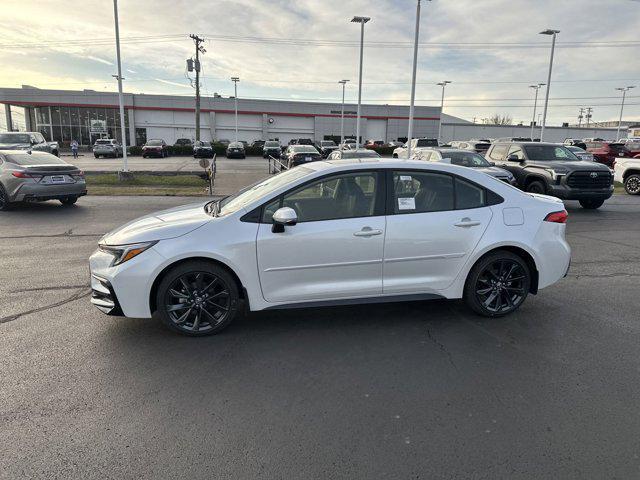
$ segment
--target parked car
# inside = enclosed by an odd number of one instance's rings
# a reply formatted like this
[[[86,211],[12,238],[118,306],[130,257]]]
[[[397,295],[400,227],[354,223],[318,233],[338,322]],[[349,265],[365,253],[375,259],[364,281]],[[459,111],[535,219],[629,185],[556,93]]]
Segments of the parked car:
[[[578,139],[566,138],[564,142],[563,143],[566,147],[573,146],[578,147],[584,150],[586,150],[586,145],[584,141],[580,139]]]
[[[614,180],[623,184],[626,192],[631,195],[640,195],[640,158],[622,158],[617,160],[614,167]]]
[[[231,143],[229,139],[220,139],[215,143],[218,143],[222,145],[226,148]]]
[[[595,161],[594,155],[577,146],[571,146],[565,145],[565,147],[581,160],[588,161]]]
[[[598,163],[580,160],[564,146],[550,143],[532,142],[503,142],[492,144],[485,158],[494,162],[500,167],[510,171],[515,176],[518,187],[530,193],[551,195],[566,200],[578,200],[584,209],[598,209],[613,193],[613,178],[610,169]]]
[[[411,146],[412,150],[421,147],[439,147],[438,139],[428,138],[417,138],[411,140]],[[402,147],[399,147],[394,150],[392,154],[393,158],[407,158],[408,146],[406,142]]]
[[[41,151],[49,153],[53,153],[54,149],[50,143],[48,143],[40,132],[0,132],[0,150],[22,150]]]
[[[116,139],[97,139],[94,144],[93,149],[93,153],[95,158],[106,157],[111,157],[115,158],[123,156],[123,148]]]
[[[309,138],[294,138],[296,139],[292,139],[289,141],[289,145],[308,145],[312,146],[314,145],[313,141]]]
[[[47,152],[19,150],[0,150],[0,210],[8,210],[15,202],[58,200],[64,205],[73,205],[80,196],[86,195],[87,191],[84,174],[78,167],[74,166]]]
[[[231,142],[228,146],[226,150],[226,158],[238,158],[242,159],[246,158],[245,145],[241,142]]]
[[[395,147],[393,148],[401,147],[406,142],[396,141],[390,141],[388,144],[389,147]]]
[[[191,139],[185,138],[180,138],[176,140],[174,145],[177,146],[184,146],[186,147],[193,146],[193,142]]]
[[[169,156],[168,150],[168,146],[163,139],[152,139],[147,141],[145,145],[142,148],[142,158],[153,157],[158,157],[165,158]]]
[[[246,150],[248,147],[249,146],[247,141],[242,140],[238,141],[243,145],[244,149]]]
[[[250,146],[253,148],[261,148],[264,146],[265,142],[264,140],[254,140],[251,144]]]
[[[282,156],[282,163],[286,165],[290,168],[306,163],[322,160],[321,154],[317,151],[315,147],[307,145],[289,145]]]
[[[282,152],[281,147],[279,141],[270,140],[265,142],[263,146],[263,158],[267,158],[270,156],[276,158],[280,158]]]
[[[476,169],[480,171],[512,185],[516,184],[515,178],[513,174],[507,170],[500,168],[489,162],[480,154],[468,150],[449,148],[418,148],[412,155],[412,159],[419,160],[452,164]]]
[[[630,153],[632,157],[636,158],[640,158],[640,140],[627,140],[625,143],[625,147]]]
[[[491,144],[490,142],[486,142],[476,141],[468,140],[470,141],[454,141],[450,142],[450,147],[460,149],[473,151],[480,154],[484,154],[489,148]]]
[[[592,153],[596,162],[606,165],[610,168],[614,167],[617,158],[632,157],[631,152],[626,147],[624,143],[600,141],[592,141],[586,143],[586,151]]]
[[[196,141],[193,146],[193,158],[214,158],[214,151],[212,146],[210,142],[200,141]]]
[[[560,199],[526,194],[473,169],[431,162],[380,160],[369,162],[318,162],[285,171],[225,199],[181,207],[143,217],[105,235],[90,258],[92,302],[101,312],[135,318],[158,318],[168,329],[190,336],[214,335],[228,326],[244,307],[252,312],[269,309],[422,299],[462,299],[476,314],[498,318],[516,311],[528,297],[566,276],[572,255],[565,236],[567,214]]]
[[[502,137],[494,140],[492,143],[503,142],[531,142],[536,140],[529,137]]]
[[[327,158],[331,152],[339,148],[333,140],[321,140],[316,146],[317,149],[321,154],[323,158]]]
[[[354,149],[340,150],[336,150],[331,153],[327,159],[330,160],[354,159],[357,158],[378,158],[382,157],[375,151],[370,149],[362,148],[358,149],[352,148]]]
[[[370,149],[374,149],[384,147],[385,143],[383,140],[376,140],[370,139],[365,143],[364,148]]]

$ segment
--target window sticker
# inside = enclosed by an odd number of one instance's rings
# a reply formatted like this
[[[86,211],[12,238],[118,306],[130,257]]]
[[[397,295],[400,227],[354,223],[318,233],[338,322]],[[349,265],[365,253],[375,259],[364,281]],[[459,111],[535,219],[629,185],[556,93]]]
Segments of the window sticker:
[[[398,198],[398,209],[401,210],[415,210],[415,200],[412,196],[407,198]]]
[[[400,181],[412,181],[412,177],[407,175],[401,175],[400,177]]]

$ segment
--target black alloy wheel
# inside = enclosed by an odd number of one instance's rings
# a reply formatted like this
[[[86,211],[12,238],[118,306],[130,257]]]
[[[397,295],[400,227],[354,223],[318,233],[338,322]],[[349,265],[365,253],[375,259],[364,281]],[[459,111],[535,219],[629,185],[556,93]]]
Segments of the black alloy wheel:
[[[500,251],[489,255],[480,260],[472,269],[466,282],[464,297],[467,304],[476,312],[484,316],[493,317],[506,315],[516,310],[525,300],[530,290],[531,278],[530,271],[525,261],[520,257],[510,252]]]
[[[546,192],[545,185],[540,181],[533,181],[527,185],[526,190],[527,192],[532,193],[541,194],[545,194]]]
[[[640,175],[634,174],[627,177],[624,181],[624,187],[626,192],[630,195],[636,195],[640,194]]]
[[[180,333],[192,336],[201,336],[216,333],[226,327],[236,315],[238,300],[238,290],[234,279],[222,268],[200,261],[195,261],[182,264],[165,276],[158,289],[157,302],[158,310],[163,321],[169,328]]]

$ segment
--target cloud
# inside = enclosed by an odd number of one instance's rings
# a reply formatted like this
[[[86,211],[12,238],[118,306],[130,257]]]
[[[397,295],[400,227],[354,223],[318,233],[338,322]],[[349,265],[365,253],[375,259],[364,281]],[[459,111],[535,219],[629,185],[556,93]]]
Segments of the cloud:
[[[155,81],[170,85],[176,86],[184,88],[192,88],[190,87],[192,86],[181,83],[171,81],[157,78],[156,77]]]
[[[126,71],[133,74],[136,74],[137,72],[133,70],[127,68]]]
[[[115,64],[107,60],[91,55],[87,55],[86,58],[104,64],[113,66]]]

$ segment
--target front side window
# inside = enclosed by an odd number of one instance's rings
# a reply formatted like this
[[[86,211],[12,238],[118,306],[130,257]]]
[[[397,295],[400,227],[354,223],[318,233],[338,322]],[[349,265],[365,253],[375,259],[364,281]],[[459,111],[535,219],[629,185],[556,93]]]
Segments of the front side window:
[[[508,145],[497,145],[491,150],[490,155],[489,155],[491,159],[496,160],[498,161],[503,159],[508,149]]]
[[[376,210],[376,201],[378,189],[378,172],[359,172],[346,174],[332,175],[313,182],[275,199],[264,207],[262,223],[270,223],[274,212],[280,207],[289,207],[296,211],[298,222],[320,221],[373,216]]]
[[[508,156],[515,155],[517,159],[521,160],[525,160],[523,149],[519,146],[514,146],[510,147],[508,152]]]
[[[397,214],[430,212],[454,210],[454,202],[453,177],[444,174],[415,172],[394,172],[392,177],[393,185],[393,213]]]
[[[526,145],[524,148],[529,159],[535,161],[575,160],[579,160],[575,155],[563,146],[543,145]]]

